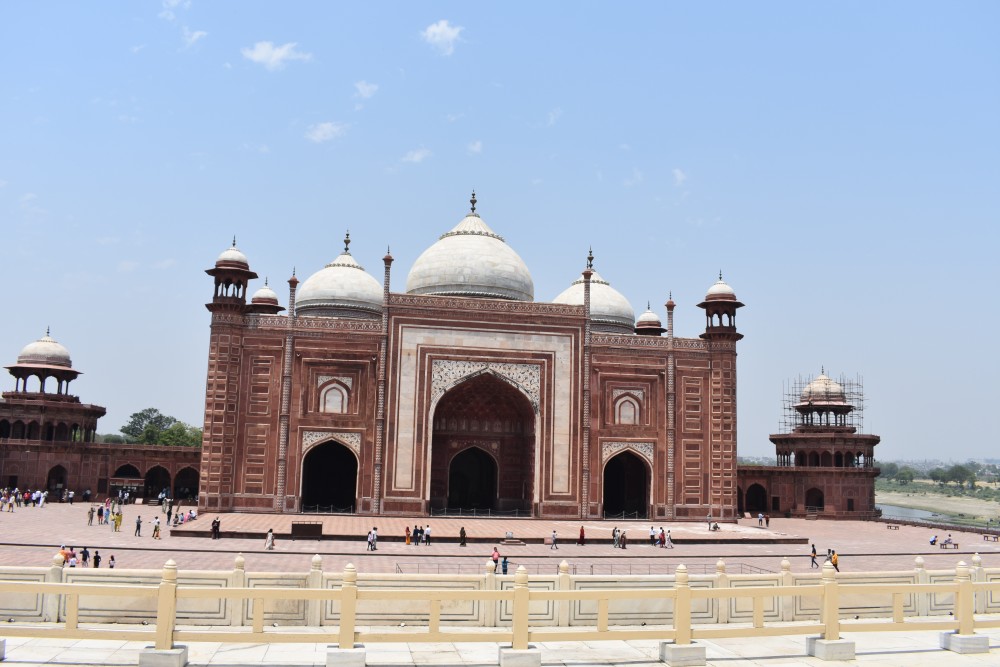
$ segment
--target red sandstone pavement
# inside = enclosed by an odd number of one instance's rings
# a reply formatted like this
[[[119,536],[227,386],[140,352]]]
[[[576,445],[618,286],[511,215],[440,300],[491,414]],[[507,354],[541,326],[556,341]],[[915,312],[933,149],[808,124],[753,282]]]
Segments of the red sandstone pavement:
[[[109,526],[87,526],[87,504],[53,504],[42,508],[23,508],[0,514],[0,565],[48,565],[61,544],[101,551],[105,566],[110,555],[114,554],[120,568],[159,568],[172,557],[181,569],[231,569],[236,556],[243,553],[248,571],[308,571],[313,554],[322,555],[324,571],[340,570],[350,561],[362,572],[480,573],[494,546],[508,529],[518,538],[542,540],[555,529],[559,536],[558,551],[538,542],[501,548],[514,565],[524,564],[530,572],[553,573],[564,559],[576,574],[623,574],[671,573],[682,562],[693,572],[714,571],[716,559],[722,558],[732,574],[745,565],[778,572],[783,557],[788,557],[795,572],[809,571],[808,542],[814,542],[822,555],[829,547],[839,551],[841,572],[910,569],[921,555],[928,569],[951,569],[961,560],[969,563],[977,552],[985,567],[1000,567],[1000,543],[984,542],[980,533],[951,531],[960,549],[944,551],[928,544],[930,530],[906,526],[889,531],[883,523],[775,519],[767,529],[757,527],[757,520],[743,520],[738,524],[721,524],[722,530],[710,534],[705,523],[655,523],[670,530],[678,546],[671,551],[648,546],[649,522],[584,521],[588,545],[575,545],[581,521],[320,515],[220,514],[223,533],[264,534],[271,527],[279,537],[274,551],[263,551],[263,538],[225,538],[218,540],[163,531],[162,540],[152,540],[151,519],[160,509],[135,505],[125,508],[121,533],[114,533]],[[289,533],[292,521],[323,521],[325,535],[355,535],[356,539],[292,540],[280,536]],[[431,525],[432,546],[407,546],[400,540],[406,526]],[[625,529],[630,539],[627,551],[611,548],[610,533],[615,526]],[[214,514],[208,513],[185,527],[185,532],[207,534]],[[377,552],[366,552],[364,537],[372,526],[378,527],[381,538]],[[460,548],[457,537],[463,525],[471,540],[483,539]],[[136,516],[143,517],[142,537],[133,536]]]

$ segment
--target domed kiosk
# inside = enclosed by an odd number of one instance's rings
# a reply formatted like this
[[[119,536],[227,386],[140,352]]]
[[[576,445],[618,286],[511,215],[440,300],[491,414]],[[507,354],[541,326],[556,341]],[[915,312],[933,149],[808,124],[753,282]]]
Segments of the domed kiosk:
[[[407,294],[475,297],[530,302],[534,299],[533,281],[527,266],[516,252],[480,218],[476,211],[477,200],[474,192],[470,200],[471,210],[459,223],[420,255],[411,269],[406,282]]]
[[[628,300],[597,272],[593,270],[590,282],[590,310],[592,329],[596,332],[619,334],[633,334],[636,322],[634,311]],[[553,299],[553,303],[572,305],[584,305],[584,279],[581,277],[573,282],[569,287]],[[588,256],[588,266],[592,265],[593,253]]]

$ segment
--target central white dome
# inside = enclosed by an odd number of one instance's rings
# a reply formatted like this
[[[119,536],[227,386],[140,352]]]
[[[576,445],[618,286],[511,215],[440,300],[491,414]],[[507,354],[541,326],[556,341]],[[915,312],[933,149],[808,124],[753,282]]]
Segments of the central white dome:
[[[406,292],[410,294],[491,298],[533,302],[533,281],[526,265],[516,252],[475,213],[471,213],[420,255],[411,269],[407,279]]]

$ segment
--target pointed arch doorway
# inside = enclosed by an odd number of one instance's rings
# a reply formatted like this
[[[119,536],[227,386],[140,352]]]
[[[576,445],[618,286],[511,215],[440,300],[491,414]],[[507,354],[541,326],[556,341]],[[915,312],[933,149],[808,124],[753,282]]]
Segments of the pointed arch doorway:
[[[358,474],[358,459],[352,450],[335,440],[330,440],[313,446],[302,459],[302,469],[301,512],[338,513],[353,513],[356,509]]]
[[[429,501],[432,510],[455,512],[464,509],[532,512],[534,488],[535,411],[529,400],[513,386],[489,373],[482,373],[466,380],[444,394],[434,410],[432,421]]]
[[[605,465],[603,475],[603,508],[605,517],[646,518],[649,508],[649,473],[646,462],[634,453],[626,450],[609,459]]]

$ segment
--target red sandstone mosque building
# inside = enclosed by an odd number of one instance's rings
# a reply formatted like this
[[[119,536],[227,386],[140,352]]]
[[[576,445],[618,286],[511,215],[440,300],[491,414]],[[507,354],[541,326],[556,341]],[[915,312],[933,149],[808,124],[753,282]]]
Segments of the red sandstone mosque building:
[[[340,255],[304,281],[290,278],[287,310],[267,282],[247,301],[250,281],[258,277],[234,242],[207,272],[214,279],[202,450],[95,443],[96,422],[106,411],[67,393],[76,376],[67,350],[48,336],[26,346],[9,370],[17,385],[0,400],[0,485],[107,493],[123,487],[148,494],[167,487],[178,497],[197,489],[200,508],[213,511],[320,512],[423,515],[471,510],[547,518],[637,517],[668,520],[732,520],[745,512],[847,518],[864,516],[874,511],[874,447],[880,438],[858,433],[853,393],[823,374],[793,392],[787,433],[773,435],[778,465],[737,469],[736,377],[736,311],[743,305],[720,276],[697,306],[705,312],[705,330],[694,338],[674,336],[672,299],[666,302],[666,328],[648,308],[637,320],[630,302],[594,270],[591,255],[582,274],[550,302],[536,301],[530,271],[514,250],[479,217],[474,194],[471,211],[415,260],[401,293],[392,291],[392,255],[385,256],[381,283],[351,257],[349,236]]]

